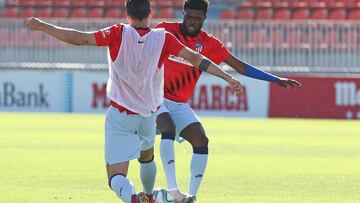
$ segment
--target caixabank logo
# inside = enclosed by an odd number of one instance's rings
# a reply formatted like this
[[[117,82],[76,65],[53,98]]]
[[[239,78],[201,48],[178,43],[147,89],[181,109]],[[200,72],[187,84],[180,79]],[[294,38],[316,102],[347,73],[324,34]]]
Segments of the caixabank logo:
[[[351,81],[336,81],[334,87],[335,85],[335,103],[337,107],[349,107],[346,110],[345,114],[346,118],[351,119],[360,119],[360,87],[358,87],[356,82]]]
[[[33,88],[29,89],[29,87],[26,88],[26,90],[18,87],[15,83],[9,82],[0,83],[0,107],[3,108],[42,108],[46,109],[50,107],[48,99],[49,93],[45,91],[44,85],[41,83],[35,86],[31,85]]]

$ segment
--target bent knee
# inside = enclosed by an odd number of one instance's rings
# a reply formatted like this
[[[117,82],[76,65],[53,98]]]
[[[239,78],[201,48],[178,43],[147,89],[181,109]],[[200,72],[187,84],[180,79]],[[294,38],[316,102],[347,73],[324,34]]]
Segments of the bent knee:
[[[154,158],[154,155],[148,155],[146,156],[142,156],[138,158],[138,161],[141,163],[147,163],[151,162]]]
[[[139,156],[138,160],[141,164],[142,163],[146,163],[150,162],[154,159],[153,148],[151,149],[146,151],[142,151],[140,154],[140,158]]]
[[[190,142],[193,148],[196,147],[208,147],[209,141],[208,137],[204,134],[200,134],[202,135],[200,136],[193,137],[195,138],[190,141],[192,142]]]
[[[175,125],[172,121],[167,121],[169,122],[165,122],[160,125],[158,125],[158,128],[162,134],[163,133],[175,134],[176,130],[176,126]]]
[[[161,132],[162,133],[170,133],[175,134],[176,130],[176,127],[174,123],[169,114],[163,113],[165,114],[160,114],[157,118],[157,127]]]

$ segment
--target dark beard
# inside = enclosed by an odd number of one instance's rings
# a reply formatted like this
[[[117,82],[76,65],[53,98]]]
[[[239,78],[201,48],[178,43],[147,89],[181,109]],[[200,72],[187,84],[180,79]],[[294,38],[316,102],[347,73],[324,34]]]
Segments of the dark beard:
[[[184,23],[181,23],[181,27],[180,25],[181,29],[182,36],[183,35],[192,37],[196,37],[200,32],[200,30],[194,33],[191,33],[187,32],[186,28],[184,27]]]

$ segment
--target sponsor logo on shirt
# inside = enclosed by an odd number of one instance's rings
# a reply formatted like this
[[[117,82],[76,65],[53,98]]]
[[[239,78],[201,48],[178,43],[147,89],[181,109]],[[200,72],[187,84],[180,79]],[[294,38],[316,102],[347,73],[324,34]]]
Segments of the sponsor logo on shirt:
[[[184,65],[186,65],[192,67],[194,66],[188,61],[183,58],[178,56],[170,55],[168,59],[171,61],[183,64]]]

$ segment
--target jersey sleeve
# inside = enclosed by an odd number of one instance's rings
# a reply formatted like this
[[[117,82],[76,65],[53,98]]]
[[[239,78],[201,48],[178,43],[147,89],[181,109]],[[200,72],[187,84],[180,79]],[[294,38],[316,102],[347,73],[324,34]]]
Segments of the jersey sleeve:
[[[116,40],[118,41],[121,36],[122,27],[124,27],[120,24],[116,24],[116,25],[99,30],[94,33],[97,45],[98,46],[111,46],[114,42]]]
[[[185,46],[176,38],[171,34],[171,33],[167,32],[165,34],[165,43],[164,47],[166,48],[165,51],[165,55],[173,55],[177,56],[184,47],[185,49]]]
[[[229,57],[230,53],[230,52],[220,40],[214,37],[213,37],[209,40],[211,40],[211,50],[208,58],[214,62],[214,63],[219,64],[221,63]]]

